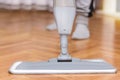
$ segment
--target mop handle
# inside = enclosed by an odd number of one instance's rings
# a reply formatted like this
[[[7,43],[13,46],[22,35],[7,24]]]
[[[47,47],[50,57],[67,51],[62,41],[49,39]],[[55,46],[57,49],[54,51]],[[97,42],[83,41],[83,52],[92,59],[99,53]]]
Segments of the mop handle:
[[[70,35],[72,31],[72,28],[75,17],[76,11],[75,4],[75,0],[54,0],[54,14],[57,26],[58,27],[58,31],[60,35],[61,52],[59,57],[57,58],[60,60],[66,60],[64,61],[69,60],[71,60],[71,57],[68,52],[68,38],[67,40],[68,35]]]
[[[54,6],[55,6],[68,7],[75,7],[75,0],[54,0]]]

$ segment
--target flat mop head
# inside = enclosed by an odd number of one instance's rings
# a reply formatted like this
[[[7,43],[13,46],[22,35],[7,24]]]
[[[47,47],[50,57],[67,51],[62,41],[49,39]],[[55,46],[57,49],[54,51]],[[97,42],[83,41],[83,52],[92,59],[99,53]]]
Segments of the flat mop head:
[[[10,71],[9,69],[10,73],[17,74],[55,74],[70,73],[89,73],[87,74],[92,73],[115,73],[116,71],[116,69],[112,66],[106,62],[102,60],[86,60],[72,59],[72,61],[70,62],[57,62],[57,59],[52,59],[46,62],[18,62],[14,64],[13,65],[10,69]]]

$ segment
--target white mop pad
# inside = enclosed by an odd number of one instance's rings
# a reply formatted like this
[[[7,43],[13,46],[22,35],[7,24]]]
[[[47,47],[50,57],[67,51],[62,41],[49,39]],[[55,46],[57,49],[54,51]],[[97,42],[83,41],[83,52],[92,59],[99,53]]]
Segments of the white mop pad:
[[[66,73],[70,74],[77,73],[84,73],[82,74],[88,73],[86,74],[93,73],[110,73],[108,74],[115,73],[116,71],[116,69],[112,66],[106,62],[102,60],[86,60],[72,59],[72,62],[57,62],[57,59],[52,59],[46,62],[17,62],[11,67],[9,71],[11,72],[9,73],[18,74],[62,74]]]

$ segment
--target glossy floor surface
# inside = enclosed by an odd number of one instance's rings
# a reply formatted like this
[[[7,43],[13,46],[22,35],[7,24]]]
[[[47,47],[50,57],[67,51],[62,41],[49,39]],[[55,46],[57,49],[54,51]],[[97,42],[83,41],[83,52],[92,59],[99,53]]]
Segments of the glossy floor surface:
[[[45,29],[45,25],[46,26],[54,21],[53,16],[51,13],[46,12],[26,11],[0,11],[0,80],[114,80],[120,80],[120,20],[112,17],[99,15],[95,15],[94,17],[90,19],[90,26],[89,26],[91,34],[91,38],[86,40],[72,40],[70,35],[69,40],[69,51],[72,56],[75,57],[83,59],[99,59],[101,58],[105,60],[110,63],[118,69],[118,72],[115,74],[63,74],[57,75],[59,74],[49,75],[13,75],[8,73],[8,70],[13,63],[17,61],[42,61],[50,59],[58,56],[60,52],[59,37],[57,31],[48,31]]]

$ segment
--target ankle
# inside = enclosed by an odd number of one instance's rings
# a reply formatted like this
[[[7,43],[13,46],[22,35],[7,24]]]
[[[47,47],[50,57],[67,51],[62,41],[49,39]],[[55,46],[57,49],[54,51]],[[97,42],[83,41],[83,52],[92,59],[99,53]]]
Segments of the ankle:
[[[76,24],[80,24],[87,25],[88,27],[89,19],[89,18],[85,16],[81,15],[78,15],[76,20]]]

